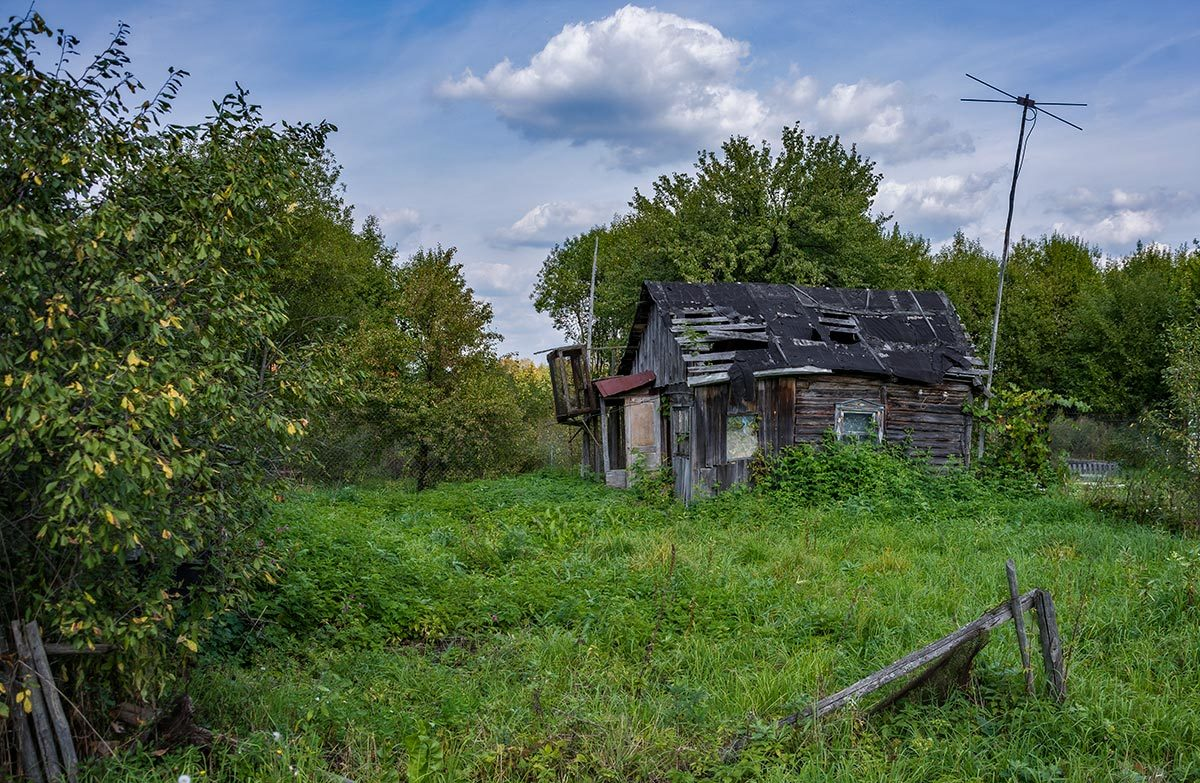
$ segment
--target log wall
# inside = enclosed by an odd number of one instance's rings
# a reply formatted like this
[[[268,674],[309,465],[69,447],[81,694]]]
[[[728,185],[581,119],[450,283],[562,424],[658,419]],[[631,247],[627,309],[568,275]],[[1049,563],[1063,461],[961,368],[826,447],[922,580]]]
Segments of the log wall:
[[[936,464],[942,464],[952,456],[965,463],[969,458],[971,433],[971,417],[964,412],[964,405],[972,399],[971,386],[966,383],[949,381],[930,386],[920,384],[893,382],[867,376],[838,375],[799,378],[795,379],[794,443],[818,443],[833,426],[837,403],[857,398],[880,403],[883,407],[883,435],[886,442],[903,444],[910,453],[925,453]]]

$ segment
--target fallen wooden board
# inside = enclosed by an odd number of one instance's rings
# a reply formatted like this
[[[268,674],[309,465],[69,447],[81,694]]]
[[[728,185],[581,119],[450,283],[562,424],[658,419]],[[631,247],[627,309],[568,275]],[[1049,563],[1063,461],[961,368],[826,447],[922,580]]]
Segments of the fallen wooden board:
[[[1013,619],[1013,602],[1006,601],[972,622],[879,670],[806,708],[776,721],[776,727],[787,727],[808,719],[819,719],[862,697],[912,673],[954,651],[958,646],[975,638],[982,632],[991,630]],[[1034,606],[1040,591],[1032,590],[1020,596],[1016,603],[1023,613]],[[750,735],[743,735],[727,747],[723,755],[727,758],[734,755],[749,743]]]

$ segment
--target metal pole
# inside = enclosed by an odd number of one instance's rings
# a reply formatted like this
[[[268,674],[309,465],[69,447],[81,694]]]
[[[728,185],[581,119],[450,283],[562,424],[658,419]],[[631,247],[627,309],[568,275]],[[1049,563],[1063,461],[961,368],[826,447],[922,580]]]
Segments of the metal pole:
[[[991,340],[989,351],[988,372],[985,388],[984,410],[988,409],[993,380],[1006,267],[1008,259],[1016,188],[1021,166],[1021,161],[1030,101],[1027,93],[1022,104],[1023,108],[1010,191],[1008,209],[1002,254],[999,269],[998,287],[993,320]],[[984,430],[981,426],[978,438],[978,459],[984,456]]]

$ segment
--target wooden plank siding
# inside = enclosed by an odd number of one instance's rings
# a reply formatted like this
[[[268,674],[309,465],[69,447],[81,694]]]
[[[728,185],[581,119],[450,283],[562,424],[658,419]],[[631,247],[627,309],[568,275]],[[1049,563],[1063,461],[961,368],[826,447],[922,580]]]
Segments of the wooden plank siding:
[[[682,350],[671,330],[667,319],[659,307],[655,306],[651,311],[637,347],[636,353],[629,374],[634,374],[647,370],[654,371],[656,378],[654,383],[655,387],[666,387],[681,384],[686,384],[687,374]]]
[[[796,377],[778,377],[759,380],[757,384],[757,403],[760,416],[759,429],[759,447],[764,453],[771,454],[794,443],[795,431]]]
[[[827,376],[796,379],[796,399],[794,411],[794,443],[818,443],[833,426],[837,403],[853,399],[876,401],[883,405],[883,433],[885,441],[904,445],[909,453],[926,453],[935,464],[942,464],[952,456],[964,462],[969,458],[971,417],[964,413],[964,405],[973,397],[968,383],[949,381],[934,385],[892,382],[863,376]]]

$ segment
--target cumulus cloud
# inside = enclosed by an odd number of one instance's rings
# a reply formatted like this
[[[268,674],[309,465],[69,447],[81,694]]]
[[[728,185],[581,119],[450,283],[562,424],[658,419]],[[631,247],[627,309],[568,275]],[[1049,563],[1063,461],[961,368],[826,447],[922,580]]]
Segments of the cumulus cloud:
[[[628,5],[601,20],[564,26],[524,67],[505,59],[480,77],[467,69],[459,78],[445,80],[437,90],[444,99],[477,99],[491,104],[503,121],[529,138],[564,139],[576,144],[601,143],[615,152],[618,163],[630,169],[688,154],[701,146],[711,147],[732,135],[773,136],[780,126],[799,120],[812,131],[838,134],[873,154],[892,161],[973,151],[970,135],[954,130],[946,120],[928,115],[929,102],[900,83],[837,83],[822,95],[816,80],[792,67],[790,75],[764,95],[739,83],[750,47],[709,24],[670,13]]]
[[[438,91],[446,98],[474,98],[490,102],[504,121],[529,137],[565,139],[574,143],[601,142],[615,151],[620,163],[630,167],[679,154],[680,148],[706,143],[714,138],[753,131],[767,116],[767,109],[754,91],[739,88],[735,82],[750,47],[745,43],[725,36],[712,25],[658,10],[627,6],[601,20],[564,26],[524,68],[503,60],[481,77],[469,72],[443,83]]]
[[[980,220],[996,202],[994,187],[1004,179],[1005,169],[999,169],[982,174],[936,176],[910,182],[883,181],[875,202],[876,208],[891,214],[903,225],[919,224],[923,229],[942,233]]]
[[[1047,194],[1044,199],[1067,218],[1055,227],[1107,245],[1128,246],[1139,240],[1149,240],[1162,231],[1167,221],[1194,211],[1200,206],[1200,198],[1196,193],[1158,188],[1137,192],[1117,188],[1099,192],[1086,188],[1078,188],[1066,193]]]
[[[377,217],[380,226],[388,237],[394,242],[402,242],[416,235],[422,227],[421,214],[416,210],[405,207],[383,209],[373,213]]]
[[[524,296],[531,286],[532,282],[527,271],[519,269],[508,263],[472,263],[467,266],[466,271],[470,281],[477,294],[490,298],[501,296],[519,295]]]
[[[548,247],[574,233],[590,227],[603,218],[598,209],[570,202],[547,202],[535,206],[510,226],[494,233],[493,243],[502,246]]]
[[[974,151],[974,142],[968,133],[954,129],[946,119],[929,114],[930,97],[917,94],[900,81],[882,84],[867,80],[850,83],[837,83],[821,94],[813,77],[802,76],[778,85],[775,90],[776,103],[775,112],[784,117],[793,117],[823,133],[836,133],[873,156],[892,162],[901,162],[923,157],[938,157]]]

